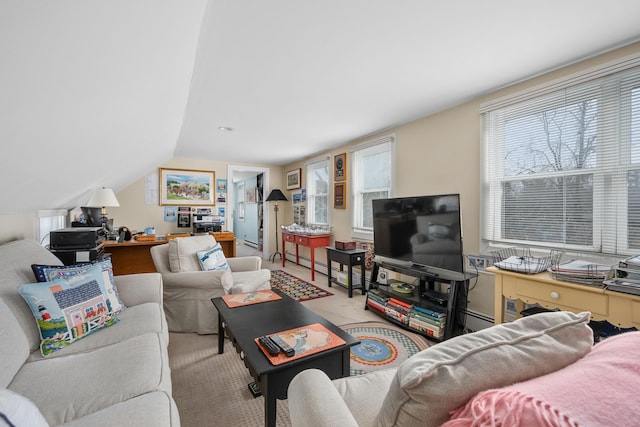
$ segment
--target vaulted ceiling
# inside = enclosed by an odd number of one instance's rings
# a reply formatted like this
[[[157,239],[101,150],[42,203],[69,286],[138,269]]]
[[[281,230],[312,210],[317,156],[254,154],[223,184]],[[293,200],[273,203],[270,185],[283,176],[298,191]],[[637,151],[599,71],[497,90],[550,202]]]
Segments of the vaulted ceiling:
[[[0,3],[0,178],[0,214],[75,206],[98,186],[124,187],[175,156],[267,164],[283,164],[339,146],[353,139],[437,112],[499,88],[640,39],[640,3],[636,0],[543,0],[523,2],[508,0],[463,1],[407,0],[329,0],[314,2],[295,0],[55,0],[7,0]]]

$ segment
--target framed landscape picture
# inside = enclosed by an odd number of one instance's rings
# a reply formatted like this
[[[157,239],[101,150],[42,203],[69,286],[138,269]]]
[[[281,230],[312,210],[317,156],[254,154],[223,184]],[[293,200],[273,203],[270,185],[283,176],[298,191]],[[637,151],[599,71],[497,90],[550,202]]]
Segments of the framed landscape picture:
[[[302,188],[301,187],[301,169],[299,168],[294,170],[287,172],[287,190],[296,189]]]
[[[172,169],[160,168],[160,205],[177,206],[181,205],[192,206],[210,206],[215,205],[215,171],[190,170]]]

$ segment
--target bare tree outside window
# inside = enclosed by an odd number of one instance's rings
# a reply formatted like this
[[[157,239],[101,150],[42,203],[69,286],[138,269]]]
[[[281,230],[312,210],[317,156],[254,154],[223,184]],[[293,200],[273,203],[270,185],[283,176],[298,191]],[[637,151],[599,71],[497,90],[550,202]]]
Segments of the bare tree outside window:
[[[624,255],[635,254],[640,248],[640,66],[635,65],[622,71],[613,65],[610,74],[603,73],[592,79],[588,76],[575,76],[563,82],[555,82],[549,87],[537,87],[529,93],[519,93],[511,99],[498,99],[482,106],[483,156],[483,187],[482,236],[485,242],[558,248],[610,255],[615,254]]]
[[[522,117],[506,122],[505,129],[505,179],[503,183],[504,209],[502,233],[505,239],[565,244],[592,245],[593,239],[593,174],[584,171],[596,166],[597,121],[598,115],[597,100],[586,100],[577,103],[543,111],[539,113]]]

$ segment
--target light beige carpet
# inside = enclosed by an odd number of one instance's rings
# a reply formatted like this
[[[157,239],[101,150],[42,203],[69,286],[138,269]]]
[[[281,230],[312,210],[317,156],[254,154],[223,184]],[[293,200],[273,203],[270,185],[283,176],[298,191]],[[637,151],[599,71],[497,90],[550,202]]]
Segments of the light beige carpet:
[[[254,427],[264,425],[264,397],[253,398],[247,386],[252,379],[235,349],[229,341],[225,341],[225,353],[219,356],[217,346],[217,335],[206,335],[171,333],[169,348],[170,365],[172,372],[173,395],[180,413],[181,425],[185,427],[220,426]],[[287,402],[278,400],[277,426],[290,426]]]
[[[182,427],[201,427],[205,426],[228,427],[252,427],[264,425],[264,397],[253,398],[247,386],[252,379],[235,349],[227,340],[225,344],[225,353],[219,356],[217,352],[217,335],[206,335],[170,333],[169,357],[173,387],[173,394],[180,414]],[[289,262],[284,270],[323,289],[330,291],[335,295],[303,302],[305,306],[337,325],[360,322],[381,321],[380,317],[368,310],[364,310],[366,296],[358,292],[353,292],[353,298],[348,298],[346,289],[336,286],[329,288],[327,278],[324,274],[315,274],[316,281],[311,280],[309,269],[301,267]],[[278,400],[277,421],[278,427],[291,425],[288,416],[287,402]],[[282,268],[281,262],[275,263],[264,261],[262,266],[273,270]]]

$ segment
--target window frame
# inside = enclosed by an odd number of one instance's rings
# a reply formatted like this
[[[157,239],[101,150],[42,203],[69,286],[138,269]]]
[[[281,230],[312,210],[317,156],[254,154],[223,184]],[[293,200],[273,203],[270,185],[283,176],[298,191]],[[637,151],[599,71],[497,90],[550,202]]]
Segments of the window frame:
[[[305,163],[306,184],[306,209],[307,215],[306,222],[308,226],[329,226],[331,222],[331,212],[330,203],[332,194],[331,189],[331,180],[329,168],[330,160],[328,156],[309,161]],[[325,168],[327,191],[326,193],[318,193],[316,188],[314,175],[316,170]],[[316,199],[322,197],[326,198],[325,213],[327,219],[326,223],[317,220],[315,205]]]
[[[393,197],[395,192],[395,187],[396,175],[395,171],[396,157],[396,135],[393,133],[355,145],[350,151],[349,166],[351,173],[350,200],[352,208],[352,217],[351,232],[352,238],[367,241],[373,241],[373,227],[365,227],[364,212],[362,208],[363,204],[363,194],[387,191],[387,197]],[[389,151],[389,187],[385,187],[370,189],[363,191],[363,166],[360,162],[360,158],[362,154],[375,152],[376,151],[380,152]]]
[[[485,246],[524,245],[593,253],[601,255],[622,254],[627,255],[637,252],[638,248],[630,249],[627,226],[629,209],[627,187],[629,171],[635,170],[640,171],[640,156],[634,164],[630,155],[632,147],[640,148],[640,141],[632,141],[632,120],[639,117],[632,117],[632,98],[640,93],[640,56],[632,56],[579,74],[575,74],[513,95],[488,102],[481,106],[482,172],[481,205],[481,238]],[[590,85],[597,85],[596,96],[598,101],[597,150],[593,155],[596,163],[593,167],[564,169],[551,172],[509,176],[505,172],[505,125],[512,114],[507,110],[532,100],[534,106],[536,101],[576,87],[581,88],[580,95],[583,100],[588,98]],[[529,180],[547,177],[563,177],[590,173],[593,177],[592,204],[592,245],[575,245],[563,243],[532,241],[516,241],[505,238],[501,231],[504,212],[502,188],[503,184],[511,180]],[[499,127],[489,123],[489,115],[504,113],[498,120]],[[548,105],[541,111],[551,111],[553,103]],[[519,115],[536,113],[533,109]],[[638,131],[636,122],[633,130]],[[497,131],[493,136],[490,131]]]
[[[36,226],[36,237],[42,246],[47,247],[50,242],[50,233],[53,231],[68,227],[69,225],[69,212],[65,209],[53,209],[51,210],[39,210],[36,214],[37,219]]]

